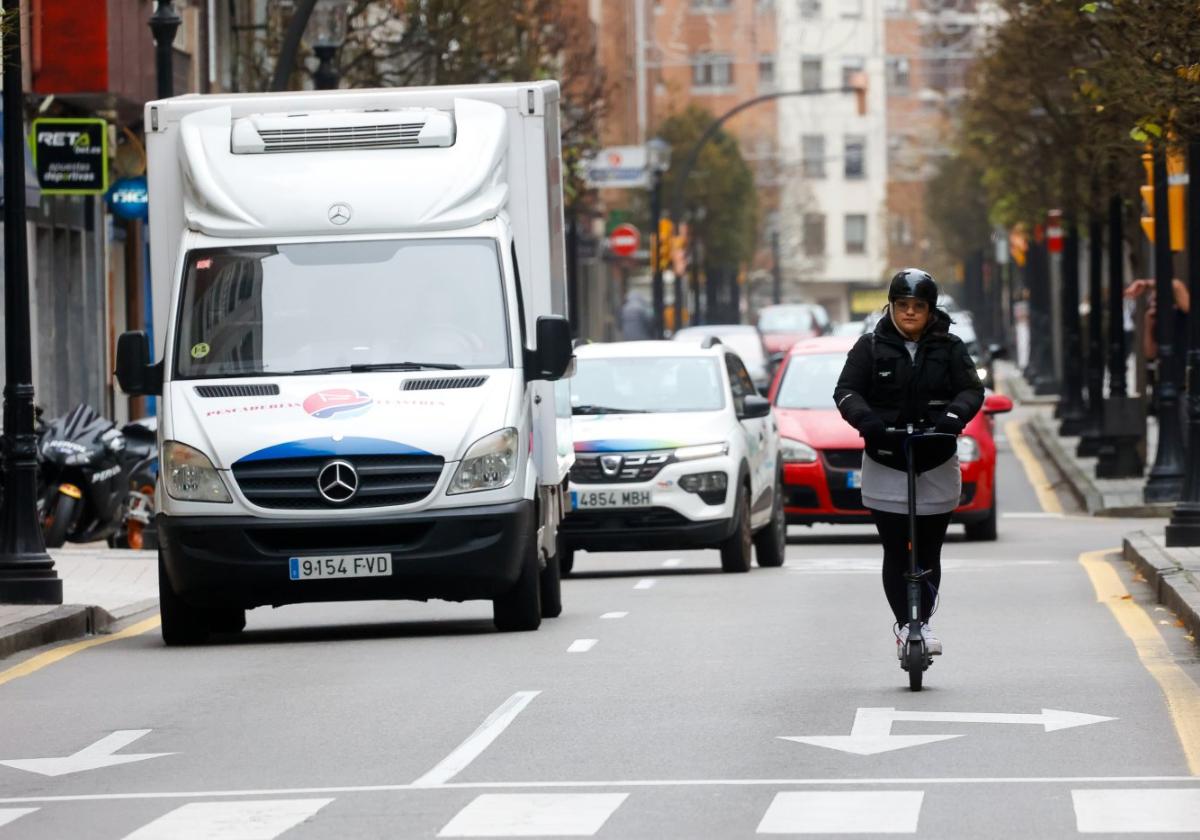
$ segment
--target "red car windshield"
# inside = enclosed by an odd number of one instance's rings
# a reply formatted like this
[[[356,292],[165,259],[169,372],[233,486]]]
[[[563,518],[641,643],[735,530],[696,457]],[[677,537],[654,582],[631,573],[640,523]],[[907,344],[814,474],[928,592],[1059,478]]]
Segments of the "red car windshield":
[[[836,384],[846,360],[846,353],[830,354],[794,355],[789,361],[776,396],[776,407],[787,409],[826,409],[835,407],[833,395]]]

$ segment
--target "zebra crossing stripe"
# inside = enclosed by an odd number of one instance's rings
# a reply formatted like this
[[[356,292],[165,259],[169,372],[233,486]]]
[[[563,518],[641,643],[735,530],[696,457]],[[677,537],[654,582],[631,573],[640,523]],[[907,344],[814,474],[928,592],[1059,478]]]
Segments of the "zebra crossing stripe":
[[[333,799],[306,798],[302,799],[188,803],[173,810],[128,835],[124,840],[270,840],[310,818]]]
[[[528,793],[524,794],[485,794],[479,796],[464,808],[439,832],[438,837],[525,837],[548,836],[594,836],[629,795],[624,793],[597,794],[593,793],[548,794]]]
[[[13,822],[21,817],[39,810],[36,808],[2,808],[0,811],[0,827]]]
[[[757,828],[757,834],[807,834],[814,835],[875,833],[898,834],[916,834],[924,791],[836,791],[832,792],[787,792],[777,794]]]

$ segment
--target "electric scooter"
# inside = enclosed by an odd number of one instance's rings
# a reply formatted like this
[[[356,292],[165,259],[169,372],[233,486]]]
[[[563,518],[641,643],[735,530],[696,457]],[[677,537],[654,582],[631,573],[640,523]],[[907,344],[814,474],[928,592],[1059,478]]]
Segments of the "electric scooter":
[[[900,652],[900,664],[902,669],[908,673],[910,691],[921,691],[924,672],[932,665],[933,657],[928,652],[922,633],[922,622],[920,617],[921,599],[921,588],[930,572],[919,567],[918,558],[916,479],[918,473],[913,445],[939,440],[948,446],[956,446],[957,435],[935,432],[932,426],[926,427],[909,424],[905,427],[886,429],[889,434],[903,436],[903,450],[905,458],[908,491],[909,557],[909,567],[905,577],[907,582],[908,632],[906,648]]]

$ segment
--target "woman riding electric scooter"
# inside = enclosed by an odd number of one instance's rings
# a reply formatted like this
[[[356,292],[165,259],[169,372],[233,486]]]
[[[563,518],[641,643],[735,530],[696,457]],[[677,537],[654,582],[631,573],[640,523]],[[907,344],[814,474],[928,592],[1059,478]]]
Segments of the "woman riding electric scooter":
[[[865,442],[862,476],[862,502],[870,510],[885,550],[882,575],[886,595],[896,620],[897,655],[903,659],[908,638],[909,518],[906,449],[909,442],[898,441],[894,432],[897,427],[929,429],[938,433],[916,455],[916,558],[922,585],[919,613],[926,654],[942,654],[942,643],[927,626],[934,610],[941,579],[940,552],[952,511],[959,505],[961,477],[953,436],[957,436],[980,409],[985,394],[974,363],[961,339],[949,333],[950,317],[936,307],[939,287],[926,271],[910,268],[898,272],[891,280],[886,308],[873,333],[863,336],[850,351],[833,396],[843,418],[859,431]]]

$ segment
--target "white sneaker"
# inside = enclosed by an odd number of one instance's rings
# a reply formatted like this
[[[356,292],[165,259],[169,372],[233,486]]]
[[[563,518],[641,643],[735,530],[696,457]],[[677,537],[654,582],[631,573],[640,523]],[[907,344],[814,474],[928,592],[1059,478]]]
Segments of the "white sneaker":
[[[927,652],[931,655],[941,655],[943,651],[942,642],[934,633],[928,624],[922,624],[922,637],[925,641]]]
[[[903,661],[908,638],[910,634],[909,628],[907,624],[901,626],[896,634],[896,653],[899,660]]]

